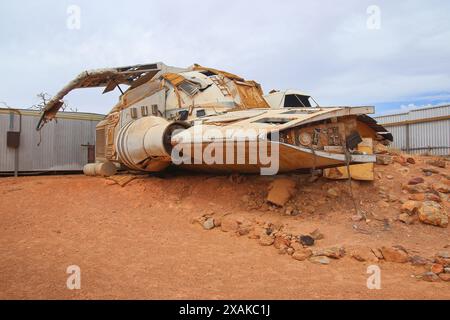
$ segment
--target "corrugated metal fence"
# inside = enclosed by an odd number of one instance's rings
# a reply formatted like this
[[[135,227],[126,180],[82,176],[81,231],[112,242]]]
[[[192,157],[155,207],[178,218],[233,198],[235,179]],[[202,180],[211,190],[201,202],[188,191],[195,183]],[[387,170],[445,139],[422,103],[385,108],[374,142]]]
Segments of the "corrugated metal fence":
[[[393,134],[394,138],[393,147],[397,148],[409,153],[415,154],[450,155],[450,105],[440,106],[412,110],[408,112],[374,117],[380,124],[384,126]]]
[[[82,170],[83,166],[88,162],[88,149],[86,146],[95,144],[95,128],[98,122],[105,117],[103,115],[84,113],[72,113],[60,112],[57,116],[57,121],[50,122],[44,126],[40,133],[35,130],[40,114],[38,111],[25,110],[19,110],[22,115],[21,126],[20,145],[18,149],[18,170],[22,172],[45,171],[63,171]],[[16,114],[11,118],[11,111],[7,109],[0,109],[0,172],[14,172],[15,153],[14,149],[7,147],[7,131],[19,131],[19,116]],[[11,119],[12,119],[13,125],[11,129]]]

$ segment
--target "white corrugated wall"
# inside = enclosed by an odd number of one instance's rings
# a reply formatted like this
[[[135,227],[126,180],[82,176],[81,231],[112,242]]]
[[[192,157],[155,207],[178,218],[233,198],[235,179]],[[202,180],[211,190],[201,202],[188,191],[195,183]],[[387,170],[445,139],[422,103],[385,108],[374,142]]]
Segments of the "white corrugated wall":
[[[426,153],[434,155],[450,155],[450,105],[444,106],[433,107],[413,110],[405,113],[374,117],[381,125],[386,125],[386,128],[392,133],[394,138],[393,147],[407,151],[413,154],[421,154]],[[408,144],[408,136],[409,138],[409,147]]]
[[[22,117],[22,123],[19,152],[19,171],[64,171],[81,170],[87,162],[88,149],[82,145],[95,144],[95,130],[98,120],[75,119],[60,118],[56,121],[52,121],[46,124],[39,134],[35,129],[39,119],[39,112],[32,116],[28,110]],[[8,148],[6,142],[6,136],[10,126],[10,115],[5,113],[0,113],[0,136],[2,141],[0,141],[0,172],[12,172],[14,169],[14,149]],[[14,131],[18,130],[18,115],[14,114]]]

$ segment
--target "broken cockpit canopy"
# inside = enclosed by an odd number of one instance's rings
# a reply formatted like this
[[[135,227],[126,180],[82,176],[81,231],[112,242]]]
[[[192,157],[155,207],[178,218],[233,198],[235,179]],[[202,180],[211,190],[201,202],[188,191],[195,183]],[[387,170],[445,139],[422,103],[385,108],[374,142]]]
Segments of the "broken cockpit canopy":
[[[55,95],[47,104],[37,125],[37,130],[41,129],[44,123],[54,118],[56,114],[63,104],[63,98],[72,90],[80,88],[84,88],[105,87],[103,93],[109,92],[115,89],[118,85],[123,84],[131,86],[137,86],[152,79],[162,68],[162,63],[154,63],[152,64],[138,65],[123,67],[113,68],[97,69],[85,71],[80,74]]]

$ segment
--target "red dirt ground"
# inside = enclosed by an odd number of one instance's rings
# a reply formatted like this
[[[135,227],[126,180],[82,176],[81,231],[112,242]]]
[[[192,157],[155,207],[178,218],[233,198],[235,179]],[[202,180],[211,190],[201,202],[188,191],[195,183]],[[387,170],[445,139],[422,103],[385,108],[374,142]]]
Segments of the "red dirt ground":
[[[348,256],[324,266],[295,260],[288,255],[281,255],[272,247],[261,247],[256,240],[224,232],[217,228],[209,231],[203,229],[199,224],[191,223],[192,218],[204,214],[228,214],[254,221],[279,222],[300,233],[309,233],[318,227],[325,236],[319,246],[363,244],[375,248],[384,245],[402,245],[413,254],[430,257],[450,244],[449,228],[442,228],[416,223],[409,226],[395,220],[401,204],[398,200],[385,208],[380,207],[379,187],[383,186],[401,200],[409,196],[401,192],[401,183],[415,176],[421,176],[422,158],[416,165],[409,165],[407,174],[401,165],[377,166],[378,178],[374,183],[354,182],[353,186],[359,205],[374,218],[367,222],[352,222],[352,203],[348,193],[346,181],[329,181],[323,178],[314,183],[306,182],[308,176],[292,175],[299,181],[297,197],[293,201],[302,213],[297,216],[286,216],[279,210],[269,210],[268,205],[252,210],[241,199],[247,194],[249,199],[263,197],[272,178],[253,176],[245,177],[243,182],[237,183],[225,176],[203,175],[188,173],[168,173],[161,177],[146,176],[133,181],[123,188],[109,183],[103,178],[79,175],[0,178],[0,299],[335,299],[450,299],[450,283],[441,281],[432,283],[417,279],[412,276],[425,272],[424,267],[384,262],[378,263],[382,271],[382,290],[369,290],[366,286],[368,263],[358,262]],[[81,290],[68,290],[66,267],[77,264],[81,269]],[[326,190],[333,186],[340,190],[341,198],[334,200],[326,197]],[[430,183],[443,179],[439,174],[424,178]],[[354,224],[371,234],[355,232]],[[310,205],[315,207],[314,213],[301,210]],[[450,204],[444,201],[447,212]],[[392,175],[394,179],[386,179],[386,175]]]

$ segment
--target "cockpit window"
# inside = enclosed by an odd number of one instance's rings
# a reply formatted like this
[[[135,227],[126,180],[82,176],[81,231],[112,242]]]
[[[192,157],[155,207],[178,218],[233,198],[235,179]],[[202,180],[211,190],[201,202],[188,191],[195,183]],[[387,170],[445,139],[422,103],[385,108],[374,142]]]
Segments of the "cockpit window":
[[[205,71],[201,71],[199,72],[205,75],[208,77],[214,76],[217,75],[217,74],[213,72],[208,70],[203,70]]]
[[[284,107],[311,107],[311,104],[309,100],[310,96],[301,95],[297,94],[287,94],[289,95],[285,95]]]

